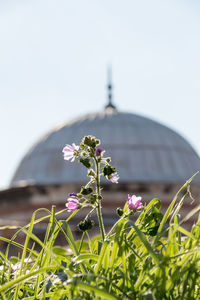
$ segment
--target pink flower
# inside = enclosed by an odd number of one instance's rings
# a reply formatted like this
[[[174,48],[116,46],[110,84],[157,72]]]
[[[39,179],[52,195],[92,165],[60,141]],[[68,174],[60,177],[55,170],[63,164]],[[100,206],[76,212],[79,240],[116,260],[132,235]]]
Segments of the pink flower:
[[[111,174],[108,179],[113,183],[116,183],[117,185],[119,178],[119,176],[116,171],[115,173]]]
[[[69,209],[66,211],[70,212],[73,212],[80,208],[79,200],[74,196],[72,196],[68,198],[67,200],[68,202],[64,205]]]
[[[129,209],[134,210],[136,210],[142,208],[143,204],[142,206],[141,198],[142,199],[140,196],[138,197],[135,195],[131,195],[133,196],[128,195],[128,203]]]
[[[64,153],[64,158],[65,160],[69,160],[70,160],[70,158],[72,163],[75,159],[75,158],[78,154],[79,146],[77,146],[73,143],[72,145],[67,145],[63,148],[62,152]]]

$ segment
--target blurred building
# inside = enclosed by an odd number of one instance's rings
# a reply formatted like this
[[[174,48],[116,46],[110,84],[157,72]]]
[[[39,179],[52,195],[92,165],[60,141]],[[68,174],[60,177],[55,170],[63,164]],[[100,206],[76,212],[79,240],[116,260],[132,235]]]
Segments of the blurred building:
[[[112,184],[107,181],[103,181],[103,213],[105,224],[109,226],[117,219],[116,208],[123,206],[127,199],[127,194],[141,195],[145,203],[156,197],[161,200],[163,209],[167,207],[177,191],[196,171],[200,170],[200,158],[189,143],[179,134],[167,127],[151,119],[131,113],[120,112],[112,103],[112,85],[108,83],[108,102],[106,106],[101,112],[85,115],[54,128],[37,142],[24,157],[20,163],[8,188],[0,191],[0,225],[24,225],[28,223],[34,210],[43,207],[50,209],[52,205],[56,205],[57,211],[65,208],[65,204],[68,193],[74,193],[79,192],[81,186],[87,182],[86,169],[76,162],[72,163],[63,160],[62,150],[65,144],[79,143],[85,135],[93,135],[102,141],[101,148],[106,149],[106,156],[112,156],[112,165],[116,167],[120,177],[119,184]],[[191,192],[196,201],[192,202],[191,197],[187,198],[182,210],[182,216],[186,215],[193,207],[197,205],[200,193],[200,179],[197,175],[193,180]],[[77,221],[84,212],[80,211],[72,223],[75,231]],[[58,218],[65,219],[69,213],[63,212]],[[38,213],[38,217],[44,215],[43,211]],[[44,230],[40,225],[38,232]],[[192,224],[193,218],[187,223]]]

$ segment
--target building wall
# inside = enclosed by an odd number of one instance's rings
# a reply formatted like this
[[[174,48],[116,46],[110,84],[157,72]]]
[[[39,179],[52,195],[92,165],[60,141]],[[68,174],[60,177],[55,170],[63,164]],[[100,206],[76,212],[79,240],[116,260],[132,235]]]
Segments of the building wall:
[[[30,222],[32,214],[35,210],[43,207],[51,210],[52,205],[56,205],[56,211],[65,209],[65,204],[69,193],[78,193],[82,184],[62,184],[60,185],[27,186],[19,187],[14,187],[3,190],[0,191],[0,226],[11,225],[18,225],[23,226]],[[103,197],[102,205],[104,217],[107,218],[108,226],[110,221],[110,225],[117,216],[115,211],[117,207],[123,207],[123,206],[127,200],[127,194],[134,194],[142,196],[143,203],[149,203],[154,198],[158,198],[162,203],[162,211],[164,212],[181,186],[181,184],[147,183],[149,184],[141,183],[127,183],[122,184],[104,184],[102,193]],[[195,184],[191,186],[191,194],[195,201],[192,200],[190,196],[186,197],[181,213],[183,217],[194,207],[199,204],[200,192],[200,185]],[[74,219],[74,223],[83,218],[87,211],[85,210],[81,210]],[[58,217],[66,219],[69,213],[65,211]],[[38,218],[47,214],[42,210],[37,213]],[[179,199],[184,195],[185,191],[179,195]],[[192,218],[188,224],[194,221]]]

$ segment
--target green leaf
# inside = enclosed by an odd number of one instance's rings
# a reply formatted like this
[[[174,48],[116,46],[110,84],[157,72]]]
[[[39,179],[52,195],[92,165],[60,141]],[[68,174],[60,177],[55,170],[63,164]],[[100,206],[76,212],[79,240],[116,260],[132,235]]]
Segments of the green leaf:
[[[147,234],[151,236],[155,236],[156,235],[161,221],[163,216],[162,213],[160,213],[158,208],[155,205],[153,208],[152,206],[150,213],[145,215],[144,220],[143,218],[142,226]]]
[[[89,158],[80,158],[78,162],[82,163],[86,168],[88,168],[92,167],[93,164],[92,163]]]
[[[52,250],[54,254],[61,256],[66,256],[67,254],[66,249],[61,247],[54,247]]]

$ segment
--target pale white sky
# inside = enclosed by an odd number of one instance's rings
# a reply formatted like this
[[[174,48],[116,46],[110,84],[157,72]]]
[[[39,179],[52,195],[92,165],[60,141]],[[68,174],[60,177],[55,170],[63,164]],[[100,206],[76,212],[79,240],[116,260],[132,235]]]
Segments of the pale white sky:
[[[0,187],[6,186],[19,162],[29,148],[44,134],[58,124],[85,113],[101,110],[105,104],[106,94],[106,66],[111,63],[113,68],[114,95],[115,103],[119,110],[141,114],[161,122],[182,134],[195,148],[200,153],[199,115],[200,105],[200,0],[194,0],[150,0],[48,0],[11,0],[9,1],[0,1],[0,135],[1,139],[0,158]]]

